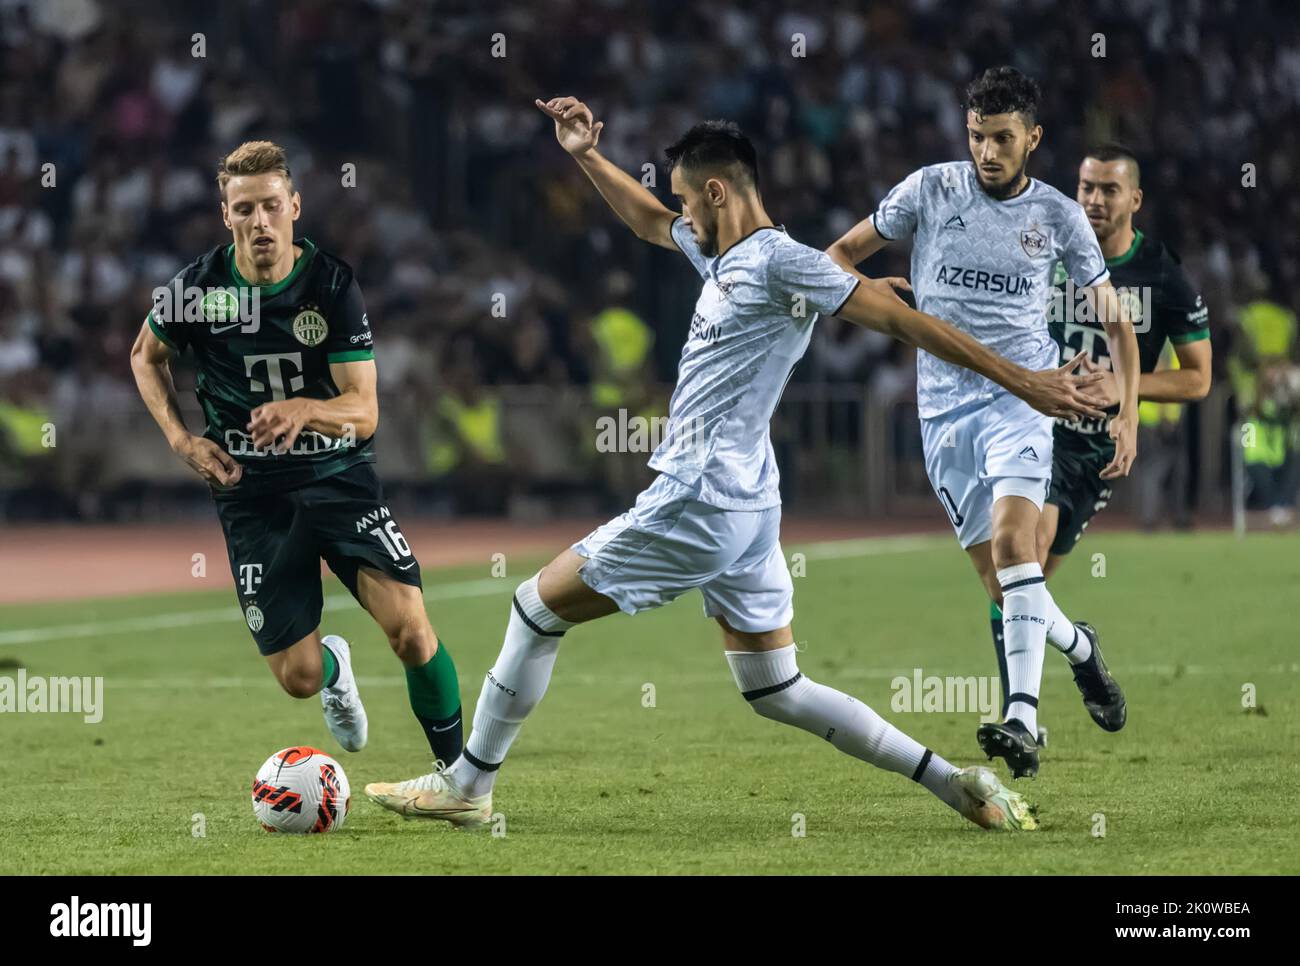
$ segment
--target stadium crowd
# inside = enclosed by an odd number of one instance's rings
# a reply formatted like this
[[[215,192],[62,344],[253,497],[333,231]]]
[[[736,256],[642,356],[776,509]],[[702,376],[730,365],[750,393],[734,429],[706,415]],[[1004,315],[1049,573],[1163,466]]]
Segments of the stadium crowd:
[[[596,409],[661,412],[696,293],[685,264],[623,232],[554,140],[532,99],[571,92],[586,98],[606,125],[601,149],[628,170],[652,173],[667,198],[661,148],[701,117],[735,118],[758,143],[766,206],[800,240],[824,247],[867,213],[894,183],[922,164],[967,156],[959,90],[982,67],[1010,62],[1041,81],[1045,137],[1031,171],[1070,194],[1085,145],[1118,137],[1143,157],[1146,200],[1138,224],[1176,249],[1209,304],[1218,378],[1232,387],[1238,416],[1260,425],[1256,500],[1285,509],[1295,498],[1296,316],[1300,266],[1300,26],[1287,3],[1152,0],[809,2],[574,0],[531,3],[257,0],[235,3],[0,0],[0,488],[10,512],[87,512],[84,506],[49,507],[52,492],[94,478],[93,467],[50,483],[43,427],[85,414],[139,413],[126,354],[157,287],[200,252],[229,239],[216,209],[215,160],[245,138],[269,138],[286,145],[305,204],[301,231],[357,268],[375,327],[383,397],[420,400],[422,471],[484,493],[480,482],[528,475],[527,448],[508,445],[499,400],[502,386],[579,387]],[[822,326],[795,382],[863,384],[886,400],[912,395],[912,356],[890,340],[834,323]],[[584,466],[584,432],[571,426],[551,433],[573,451],[551,461]],[[906,251],[887,251],[865,267],[873,274],[907,274]]]

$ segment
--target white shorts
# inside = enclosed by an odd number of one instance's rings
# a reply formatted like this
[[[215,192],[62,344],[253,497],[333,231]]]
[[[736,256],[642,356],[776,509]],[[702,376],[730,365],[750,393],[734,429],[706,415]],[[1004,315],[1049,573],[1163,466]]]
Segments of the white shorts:
[[[662,606],[694,588],[702,590],[705,617],[723,616],[733,629],[756,634],[779,629],[791,623],[793,612],[793,584],[779,541],[781,506],[753,511],[725,510],[697,501],[698,490],[662,473],[637,499],[634,507],[574,544],[572,550],[587,559],[579,574],[592,589],[614,600],[622,612],[633,614]]]
[[[1024,496],[1041,509],[1050,487],[1052,470],[1053,420],[1010,393],[1002,393],[987,402],[961,407],[936,418],[920,420],[926,469],[930,482],[946,511],[963,549],[991,539],[992,503],[1004,496]]]

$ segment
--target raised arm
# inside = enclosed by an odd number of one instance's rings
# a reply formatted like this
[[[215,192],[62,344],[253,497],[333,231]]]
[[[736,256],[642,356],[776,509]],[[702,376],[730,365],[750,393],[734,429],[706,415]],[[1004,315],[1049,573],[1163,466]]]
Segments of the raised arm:
[[[131,351],[130,363],[141,396],[174,452],[208,483],[222,487],[234,486],[242,475],[242,466],[211,440],[191,434],[184,424],[170,367],[173,350],[159,338],[146,321],[142,326]]]
[[[1071,417],[1080,416],[1105,417],[1097,398],[1087,390],[1104,380],[1103,373],[1071,374],[1082,362],[1084,352],[1063,367],[1036,372],[1026,369],[993,352],[965,333],[939,319],[913,309],[861,283],[836,315],[851,322],[889,335],[901,341],[919,347],[944,360],[976,372],[995,382],[1047,415]]]
[[[596,149],[603,122],[594,122],[592,112],[584,103],[573,97],[557,97],[545,102],[536,99],[535,105],[555,122],[555,133],[560,144],[575,160],[613,210],[641,239],[674,251],[678,249],[671,236],[671,225],[678,215],[667,208],[637,180],[605,158]]]

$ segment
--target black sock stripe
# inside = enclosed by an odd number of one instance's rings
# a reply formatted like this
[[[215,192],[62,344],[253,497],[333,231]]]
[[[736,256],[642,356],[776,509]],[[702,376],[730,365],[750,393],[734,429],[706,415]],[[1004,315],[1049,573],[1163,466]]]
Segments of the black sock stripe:
[[[933,752],[927,748],[918,765],[911,777],[914,782],[919,782],[924,774],[933,756]]]
[[[489,764],[479,759],[466,748],[461,753],[473,766],[482,771],[491,772],[498,770],[501,764],[500,762],[493,764]]]
[[[1072,643],[1069,648],[1065,649],[1062,653],[1066,655],[1070,654],[1077,646],[1079,639],[1079,631],[1076,625],[1074,628],[1074,638]]]
[[[1039,576],[1016,581],[1006,585],[1002,585],[1001,589],[1004,593],[1021,587],[1045,582],[1045,577]]]
[[[534,633],[542,636],[555,637],[563,637],[566,631],[548,631],[544,630],[530,619],[523,609],[516,595],[512,597],[513,605],[517,613],[526,624]]]
[[[994,643],[1001,684],[1002,704],[1002,717],[1006,717],[1007,705],[1007,696],[1010,692],[1005,640],[1002,625],[1001,619],[991,620],[991,625],[993,632]]]
[[[802,676],[802,672],[797,672],[793,677],[782,683],[767,687],[741,693],[746,700],[751,701],[783,691],[794,685]]]
[[[1038,698],[1023,692],[1017,692],[1010,695],[1008,699],[1008,705],[1012,703],[1019,702],[1025,703],[1036,709],[1038,706]]]

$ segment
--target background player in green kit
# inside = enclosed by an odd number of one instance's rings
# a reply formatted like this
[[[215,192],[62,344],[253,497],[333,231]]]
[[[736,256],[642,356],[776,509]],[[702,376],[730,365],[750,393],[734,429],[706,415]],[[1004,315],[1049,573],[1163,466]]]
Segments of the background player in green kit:
[[[1111,142],[1088,153],[1080,167],[1076,199],[1082,205],[1099,242],[1114,284],[1133,324],[1139,347],[1139,399],[1156,402],[1188,402],[1205,398],[1211,383],[1211,347],[1206,306],[1183,272],[1178,258],[1168,247],[1133,227],[1133,216],[1141,207],[1140,167],[1131,150]],[[1114,455],[1114,444],[1106,432],[1106,419],[1058,419],[1054,428],[1051,488],[1039,522],[1036,541],[1045,576],[1050,577],[1079,540],[1092,517],[1109,503],[1113,474],[1104,471]],[[1101,324],[1080,310],[1058,262],[1055,280],[1056,292],[1049,311],[1049,328],[1065,360],[1085,350],[1092,365],[1109,373],[1112,367]],[[1104,730],[1117,731],[1126,723],[1126,704],[1119,686],[1109,674],[1096,648],[1097,632],[1080,621],[1080,631],[1089,636],[1099,668],[1076,662],[1072,647],[1063,651],[1074,667],[1076,681],[1091,717]],[[1001,612],[993,605],[991,622],[1005,696],[1007,690]],[[1172,344],[1180,368],[1154,371],[1167,341]],[[1110,374],[1102,384],[1112,415],[1119,398],[1115,379]]]
[[[360,289],[348,264],[292,233],[302,206],[281,147],[265,141],[244,143],[220,163],[221,214],[234,242],[207,252],[154,294],[154,304],[132,349],[131,362],[140,394],[175,452],[210,484],[226,540],[240,605],[260,651],[285,692],[302,699],[320,692],[327,725],[345,750],[358,751],[367,741],[367,724],[345,639],[320,635],[322,557],[383,630],[406,672],[411,706],[437,759],[451,763],[463,748],[459,688],[454,664],[429,623],[424,606],[418,563],[387,507],[373,465],[372,437],[378,421],[373,339]],[[197,365],[196,393],[207,420],[203,436],[192,435],[182,421],[169,359],[189,348]]]

